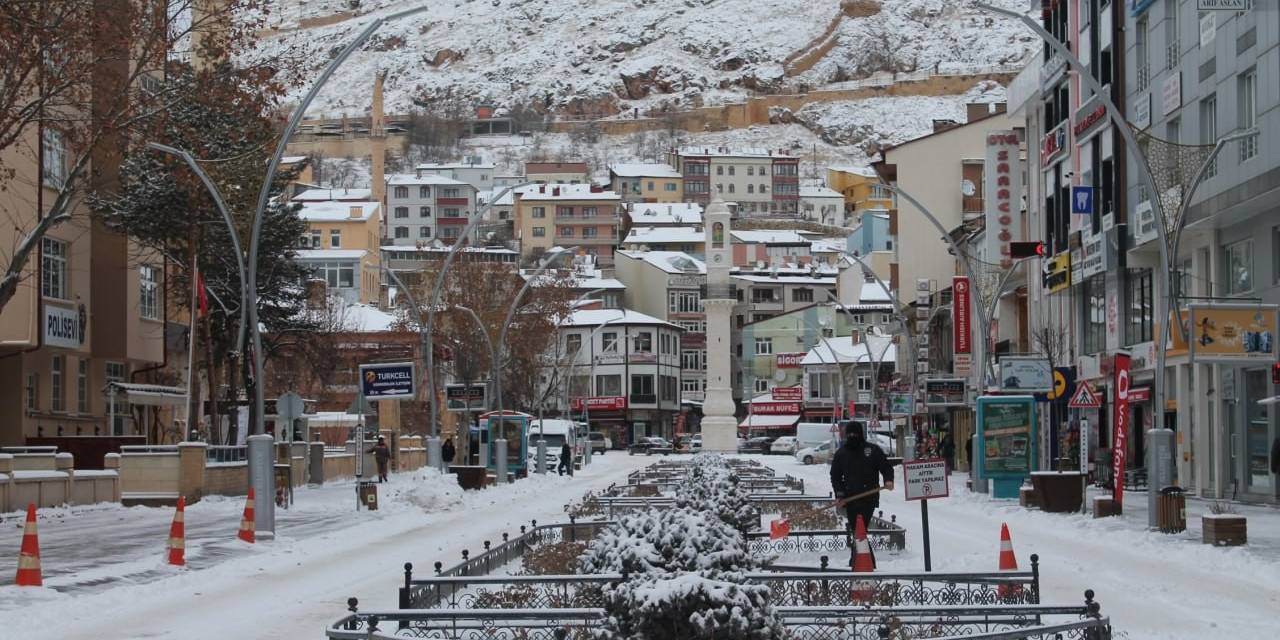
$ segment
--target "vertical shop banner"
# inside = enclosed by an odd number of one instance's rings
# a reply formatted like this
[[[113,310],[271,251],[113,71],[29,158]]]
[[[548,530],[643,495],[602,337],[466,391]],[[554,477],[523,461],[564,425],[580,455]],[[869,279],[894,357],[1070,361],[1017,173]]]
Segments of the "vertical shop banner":
[[[1018,229],[1017,223],[1021,208],[1021,176],[1020,145],[1017,132],[1010,130],[996,130],[987,133],[984,169],[984,201],[986,249],[986,260],[1006,268],[1013,267],[1010,242],[1018,240],[1015,234]]]
[[[952,311],[953,341],[953,354],[972,354],[971,335],[971,290],[969,278],[965,276],[954,276],[952,285],[953,299]]]
[[[1113,406],[1113,445],[1112,449],[1113,481],[1113,498],[1117,509],[1122,508],[1124,484],[1124,473],[1126,466],[1126,449],[1129,424],[1130,358],[1130,354],[1119,352],[1114,355],[1114,384],[1115,396]]]

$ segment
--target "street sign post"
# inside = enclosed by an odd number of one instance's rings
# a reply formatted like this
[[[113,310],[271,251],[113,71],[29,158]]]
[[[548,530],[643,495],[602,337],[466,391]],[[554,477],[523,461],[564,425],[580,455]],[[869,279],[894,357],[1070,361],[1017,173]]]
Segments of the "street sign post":
[[[276,410],[277,418],[287,429],[284,440],[293,441],[294,424],[297,419],[301,418],[304,413],[304,399],[298,394],[294,392],[287,392],[277,397],[276,402]]]
[[[1081,381],[1077,386],[1076,392],[1072,397],[1068,404],[1068,408],[1101,408],[1101,403],[1100,399],[1090,384],[1086,381]]]
[[[931,555],[930,532],[927,504],[929,500],[949,496],[949,486],[948,482],[949,470],[944,459],[935,458],[903,461],[903,476],[905,496],[906,500],[916,500],[920,501],[923,540],[925,571],[931,571]]]

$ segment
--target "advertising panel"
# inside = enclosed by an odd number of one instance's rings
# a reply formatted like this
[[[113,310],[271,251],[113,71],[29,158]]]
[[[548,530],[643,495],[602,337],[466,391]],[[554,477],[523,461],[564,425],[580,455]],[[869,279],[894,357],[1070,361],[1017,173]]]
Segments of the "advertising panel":
[[[412,399],[415,394],[414,368],[411,362],[395,363],[363,364],[359,366],[362,392],[364,397],[371,400],[376,399],[382,400],[391,399]]]
[[[940,378],[938,379],[930,379],[925,381],[925,403],[930,406],[966,406],[967,382],[964,378]]]
[[[1028,474],[1035,468],[1035,399],[1028,396],[985,396],[978,399],[979,435],[983,457],[983,476],[993,478],[1019,478]]]
[[[964,276],[955,276],[952,283],[953,299],[952,311],[953,315],[953,354],[972,354],[971,333],[971,286],[968,278]]]
[[[1016,131],[1008,130],[988,131],[986,138],[986,152],[984,166],[984,185],[985,233],[988,261],[997,262],[1006,269],[1013,265],[1010,243],[1019,240],[1019,229],[1016,223],[1021,211],[1021,177],[1022,173],[1019,138]]]
[[[1049,392],[1054,390],[1054,372],[1047,358],[1035,356],[1002,356],[999,361],[999,381],[1000,389],[1004,391],[1025,392]]]

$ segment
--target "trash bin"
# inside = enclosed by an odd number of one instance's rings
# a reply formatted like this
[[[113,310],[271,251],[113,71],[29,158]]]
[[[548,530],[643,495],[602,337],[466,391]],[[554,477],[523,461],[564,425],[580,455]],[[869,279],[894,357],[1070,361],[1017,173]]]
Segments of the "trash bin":
[[[1160,494],[1157,498],[1156,508],[1157,526],[1162,533],[1180,533],[1186,531],[1185,492],[1181,487],[1171,486],[1160,489]]]
[[[359,498],[361,503],[369,510],[377,510],[378,506],[377,499],[377,486],[375,482],[371,481],[361,481],[358,486]]]

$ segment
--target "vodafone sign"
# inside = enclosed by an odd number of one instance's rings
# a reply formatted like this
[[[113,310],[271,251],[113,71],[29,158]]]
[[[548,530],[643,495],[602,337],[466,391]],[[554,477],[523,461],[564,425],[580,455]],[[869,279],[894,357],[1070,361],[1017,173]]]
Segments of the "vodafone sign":
[[[971,315],[971,288],[969,278],[964,276],[954,276],[952,287],[953,298],[952,317],[954,354],[972,354],[970,319]]]
[[[1113,423],[1114,427],[1113,446],[1113,498],[1117,509],[1122,506],[1124,483],[1124,472],[1126,465],[1126,448],[1129,423],[1130,375],[1130,355],[1126,353],[1117,353],[1114,358],[1114,383],[1115,394]]]

